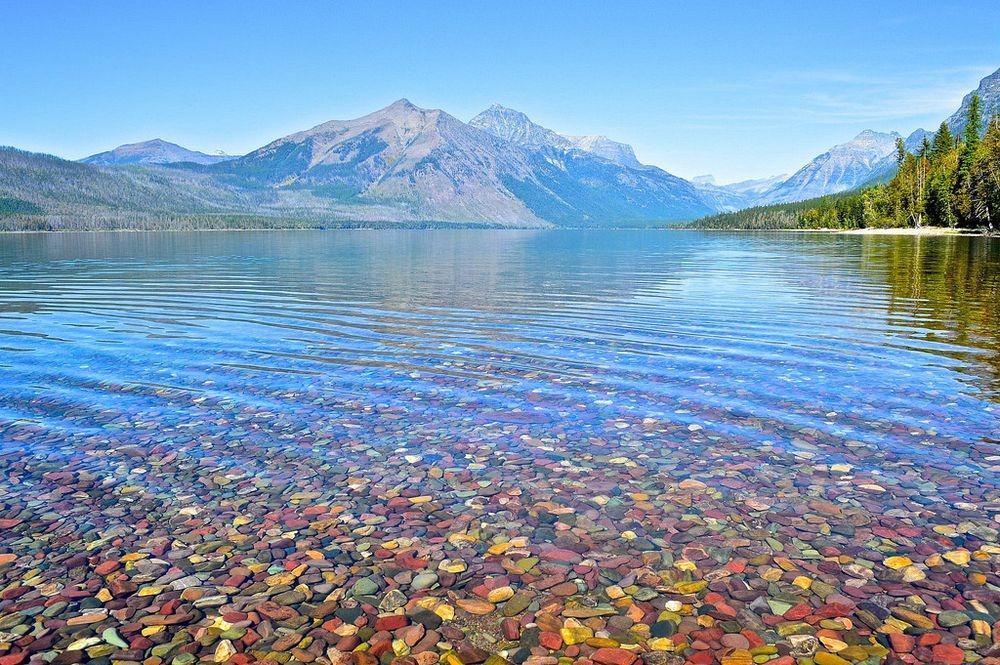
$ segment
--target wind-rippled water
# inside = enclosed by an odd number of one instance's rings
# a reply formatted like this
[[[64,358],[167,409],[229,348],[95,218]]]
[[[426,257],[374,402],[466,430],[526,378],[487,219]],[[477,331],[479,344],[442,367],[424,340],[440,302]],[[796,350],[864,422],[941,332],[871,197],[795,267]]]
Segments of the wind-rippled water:
[[[795,447],[802,439],[858,442],[880,448],[967,459],[969,445],[999,439],[1000,241],[978,238],[899,238],[796,234],[708,234],[681,232],[299,232],[18,235],[0,237],[0,447],[50,455],[99,434],[154,439],[164,431],[195,453],[202,435],[276,447],[305,429],[349,432],[379,445],[380,430],[365,420],[367,412],[390,409],[410,428],[448,440],[470,436],[484,424],[560,422],[565,436],[585,439],[618,417],[674,422],[755,444]],[[238,416],[250,412],[271,418],[266,427]],[[232,464],[253,464],[233,450]]]
[[[238,662],[307,662],[345,664],[581,662],[654,665],[687,662],[883,662],[969,662],[995,653],[1000,472],[1000,242],[981,238],[856,237],[827,234],[415,231],[14,235],[0,237],[0,607],[0,646],[17,662]]]

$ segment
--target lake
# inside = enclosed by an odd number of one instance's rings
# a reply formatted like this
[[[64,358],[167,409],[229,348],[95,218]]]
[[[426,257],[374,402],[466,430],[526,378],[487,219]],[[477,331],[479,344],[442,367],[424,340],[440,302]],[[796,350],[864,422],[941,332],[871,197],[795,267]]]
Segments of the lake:
[[[41,599],[66,596],[50,620],[76,620],[75,640],[116,625],[135,660],[172,639],[179,654],[196,628],[224,612],[231,632],[210,648],[249,650],[248,625],[265,651],[347,652],[365,643],[377,655],[455,649],[466,665],[497,652],[514,661],[591,646],[611,665],[621,648],[675,656],[777,645],[775,655],[818,649],[870,657],[896,646],[878,626],[903,602],[942,633],[941,643],[911,645],[921,657],[944,660],[956,643],[975,639],[976,604],[996,599],[1000,442],[1000,240],[983,238],[671,232],[531,231],[296,231],[0,235],[0,588],[26,589],[0,601],[0,632],[30,627]],[[302,628],[304,615],[317,617],[313,639],[277,641]],[[835,645],[817,641],[813,624],[849,617],[827,629]],[[539,627],[528,641],[508,623]],[[151,639],[138,631],[143,625],[168,625]],[[149,619],[180,612],[174,623]],[[775,628],[805,620],[806,629]]]

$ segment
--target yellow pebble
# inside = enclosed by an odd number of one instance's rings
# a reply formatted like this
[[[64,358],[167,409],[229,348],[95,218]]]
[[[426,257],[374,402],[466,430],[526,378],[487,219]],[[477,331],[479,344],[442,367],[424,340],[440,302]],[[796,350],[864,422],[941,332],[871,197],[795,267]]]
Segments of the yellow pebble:
[[[969,551],[964,549],[956,549],[942,554],[943,558],[959,566],[966,566],[970,561],[971,557]]]
[[[508,541],[509,542],[497,543],[491,546],[488,550],[488,554],[496,556],[504,554],[508,550],[512,547],[512,544]]]
[[[585,626],[568,626],[561,629],[560,632],[564,642],[568,645],[580,644],[593,636],[593,630]]]
[[[696,593],[706,588],[708,585],[707,581],[701,580],[696,581],[677,583],[674,588],[678,594],[691,594]]]
[[[658,651],[672,651],[674,648],[674,644],[672,639],[668,637],[663,637],[661,638],[654,638],[648,641],[648,645],[651,650]]]
[[[466,570],[467,566],[465,562],[460,560],[450,560],[446,559],[441,562],[438,569],[451,573],[460,573]]]
[[[842,651],[848,647],[847,643],[837,639],[825,636],[820,636],[821,643],[830,651],[836,653]]]
[[[884,559],[883,564],[887,567],[896,570],[912,565],[913,561],[909,558],[904,556],[892,556]]]
[[[442,620],[449,621],[454,619],[455,615],[455,610],[453,606],[442,603],[434,608],[433,610]]]

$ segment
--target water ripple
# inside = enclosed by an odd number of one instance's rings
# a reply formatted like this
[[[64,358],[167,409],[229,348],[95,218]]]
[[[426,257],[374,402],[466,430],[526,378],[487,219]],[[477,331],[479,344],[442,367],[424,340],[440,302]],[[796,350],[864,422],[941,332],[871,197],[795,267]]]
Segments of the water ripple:
[[[461,436],[483,425],[483,414],[534,413],[565,421],[582,438],[618,416],[640,414],[763,445],[801,446],[802,436],[924,452],[929,446],[966,464],[972,445],[995,446],[997,427],[999,243],[984,239],[885,239],[796,234],[392,232],[113,234],[87,236],[76,246],[72,235],[0,237],[0,445],[24,445],[24,423],[43,428],[30,445],[49,451],[70,447],[74,436],[188,430],[219,436],[221,423],[254,409],[322,430],[347,426],[330,412],[332,398],[356,400],[354,418],[371,408],[398,408],[414,425],[442,436]],[[357,436],[378,438],[360,418]],[[961,282],[949,262],[965,262]]]

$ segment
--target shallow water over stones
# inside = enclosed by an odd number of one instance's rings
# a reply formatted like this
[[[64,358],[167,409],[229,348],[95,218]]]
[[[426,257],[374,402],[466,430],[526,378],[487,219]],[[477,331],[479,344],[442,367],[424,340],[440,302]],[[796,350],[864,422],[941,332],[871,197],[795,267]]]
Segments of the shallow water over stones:
[[[475,663],[731,663],[956,662],[998,657],[1000,522],[1000,242],[982,239],[619,232],[434,232],[22,235],[0,239],[0,665],[37,661],[183,663],[198,662]]]

